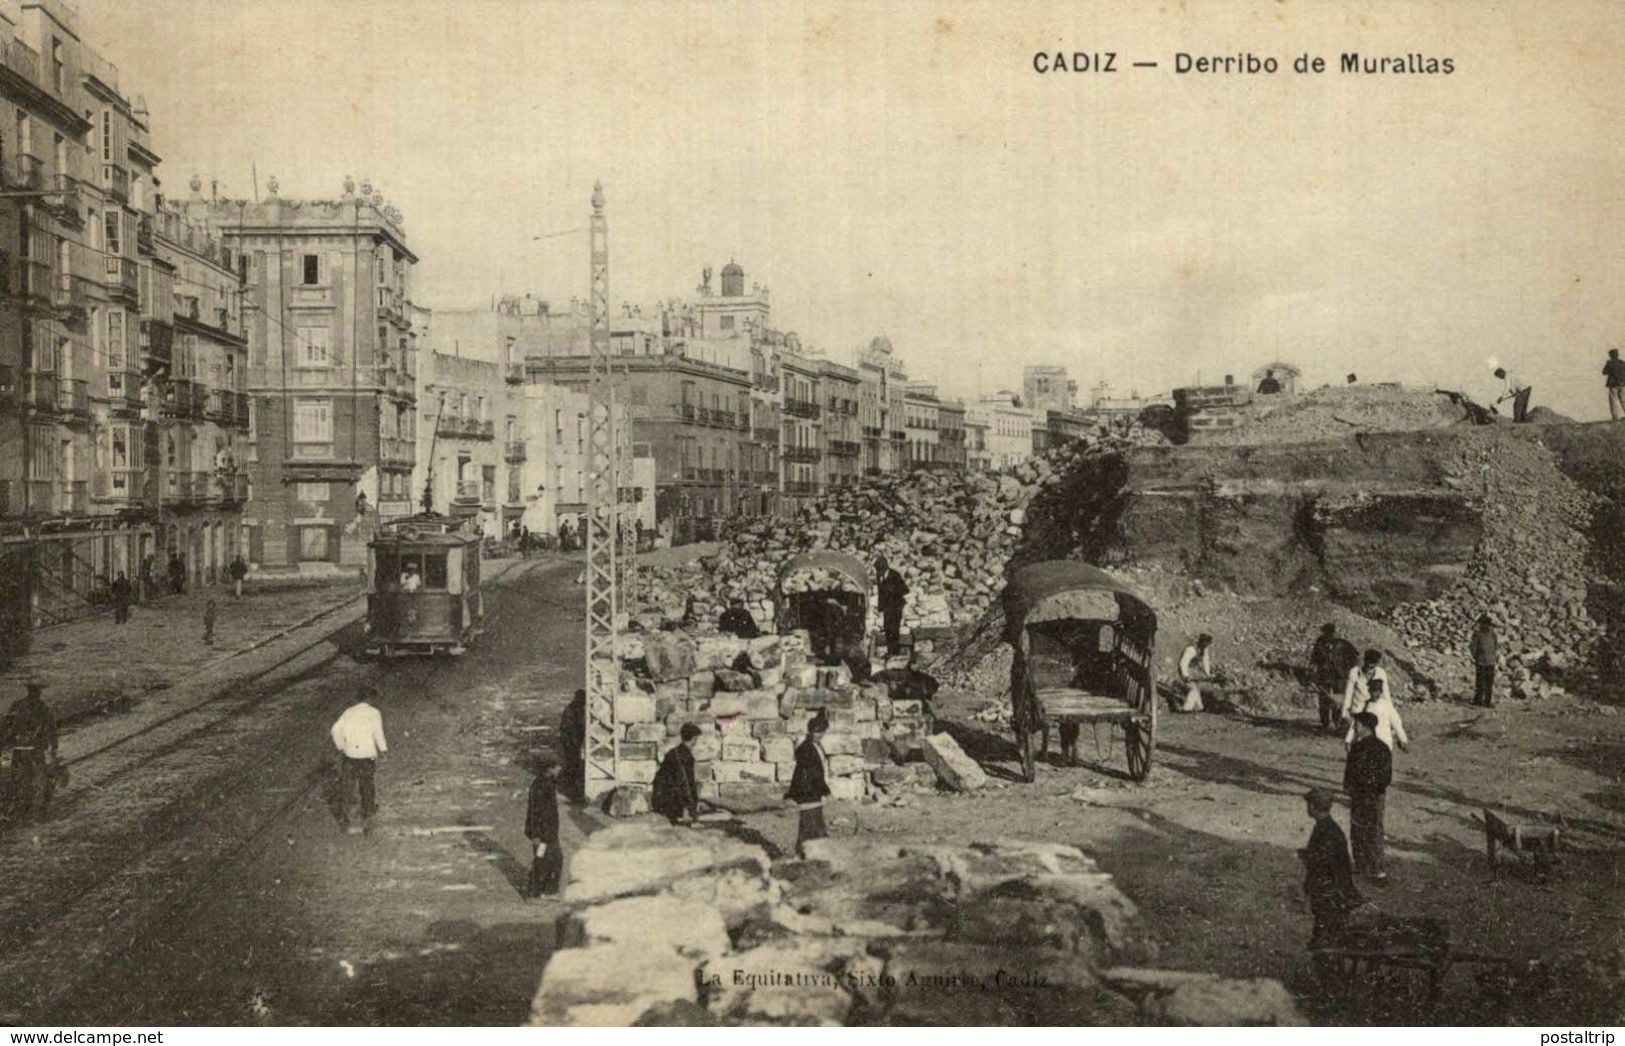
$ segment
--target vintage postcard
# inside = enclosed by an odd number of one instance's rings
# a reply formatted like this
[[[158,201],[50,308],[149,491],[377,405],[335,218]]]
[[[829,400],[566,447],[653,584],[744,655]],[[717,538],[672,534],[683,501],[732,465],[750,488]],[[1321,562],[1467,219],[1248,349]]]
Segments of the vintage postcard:
[[[1625,1018],[1625,192],[1625,7],[1611,0],[1168,0],[1164,2],[572,2],[537,0],[0,0],[0,802],[0,1022],[52,1032],[115,1026],[160,1042],[189,1028],[1074,1025],[1119,1029],[1240,1025],[1557,1027],[1589,1044]]]

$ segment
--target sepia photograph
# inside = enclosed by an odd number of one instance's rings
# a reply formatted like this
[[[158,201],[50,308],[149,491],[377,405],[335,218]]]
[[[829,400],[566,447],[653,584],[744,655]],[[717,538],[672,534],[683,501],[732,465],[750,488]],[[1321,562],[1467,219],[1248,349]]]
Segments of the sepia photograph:
[[[0,1021],[13,1043],[185,1043],[203,1027],[263,1038],[303,1029],[1089,1026],[1116,1043],[1242,1027],[1475,1028],[1508,1042],[1611,1044],[1625,1014],[1625,6],[1614,0],[960,0],[0,0],[0,753]]]

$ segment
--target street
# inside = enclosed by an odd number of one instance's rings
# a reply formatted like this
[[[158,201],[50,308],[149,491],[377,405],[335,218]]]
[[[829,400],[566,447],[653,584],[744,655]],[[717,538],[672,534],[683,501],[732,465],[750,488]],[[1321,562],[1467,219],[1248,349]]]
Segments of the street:
[[[171,725],[85,759],[47,824],[0,837],[0,872],[8,886],[0,906],[0,1016],[25,1023],[512,1024],[522,1020],[550,943],[556,903],[521,900],[529,853],[522,833],[527,775],[518,761],[527,748],[550,745],[559,710],[579,679],[581,590],[571,582],[580,565],[551,557],[517,564],[487,592],[487,632],[468,654],[456,660],[365,663],[315,650],[255,687],[230,696],[206,721]],[[345,836],[324,800],[331,764],[330,724],[366,678],[379,682],[390,750],[378,767],[379,812],[369,836]],[[359,638],[359,625],[334,636],[342,652]],[[580,832],[565,816],[564,845]],[[75,737],[63,739],[63,757],[73,759]],[[115,728],[115,719],[93,724],[99,735]]]

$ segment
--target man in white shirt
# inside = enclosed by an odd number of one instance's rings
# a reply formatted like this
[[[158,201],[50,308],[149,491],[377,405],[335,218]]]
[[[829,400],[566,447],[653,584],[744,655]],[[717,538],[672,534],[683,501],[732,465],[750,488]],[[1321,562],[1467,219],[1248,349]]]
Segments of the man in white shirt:
[[[408,566],[403,572],[400,578],[400,588],[403,593],[414,593],[419,591],[421,587],[421,578],[415,567]]]
[[[337,808],[337,817],[351,835],[363,830],[349,823],[348,805],[352,779],[357,783],[363,822],[369,824],[376,807],[374,776],[377,760],[387,749],[381,713],[369,699],[376,700],[378,690],[369,686],[363,688],[356,701],[344,711],[331,727],[330,736],[341,757],[341,766]]]
[[[1375,736],[1392,750],[1397,746],[1402,751],[1408,751],[1408,738],[1401,719],[1383,680],[1374,678],[1369,684],[1370,696],[1362,711],[1375,716],[1376,722],[1373,728]],[[1352,721],[1344,741],[1347,748],[1353,745],[1356,734]]]
[[[1513,405],[1513,421],[1519,423],[1527,422],[1528,407],[1532,386],[1522,381],[1503,368],[1496,368],[1494,372],[1495,377],[1503,379],[1505,392],[1496,402],[1497,405],[1510,399]]]
[[[1347,679],[1341,712],[1344,719],[1363,711],[1371,695],[1370,685],[1373,680],[1380,680],[1384,690],[1389,690],[1387,673],[1381,666],[1381,651],[1368,648],[1364,653],[1362,663],[1350,671]]]
[[[1199,635],[1195,643],[1186,647],[1182,654],[1179,665],[1179,677],[1187,683],[1187,689],[1184,702],[1179,708],[1179,712],[1198,712],[1204,710],[1200,681],[1213,679],[1210,652],[1213,640],[1211,635],[1204,633]]]

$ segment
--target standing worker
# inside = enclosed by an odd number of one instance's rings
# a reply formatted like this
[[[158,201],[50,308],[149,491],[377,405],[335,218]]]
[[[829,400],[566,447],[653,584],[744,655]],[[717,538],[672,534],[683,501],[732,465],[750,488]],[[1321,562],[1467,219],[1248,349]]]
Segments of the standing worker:
[[[341,768],[337,806],[340,823],[344,825],[348,834],[357,834],[365,829],[350,824],[348,813],[350,782],[355,780],[359,796],[361,817],[366,828],[370,828],[370,821],[376,809],[375,772],[378,758],[387,751],[381,713],[369,699],[377,700],[378,691],[373,686],[362,686],[355,702],[346,709],[331,727],[330,736],[341,757]]]
[[[1378,716],[1370,711],[1356,713],[1352,727],[1358,735],[1348,752],[1343,785],[1351,800],[1350,832],[1355,870],[1379,881],[1388,878],[1383,868],[1385,794],[1392,777],[1392,751],[1376,735]]]
[[[1611,418],[1616,421],[1625,416],[1625,360],[1620,360],[1620,349],[1610,349],[1602,372],[1605,378],[1605,384]]]
[[[909,592],[908,586],[897,570],[890,567],[884,556],[877,556],[874,565],[878,589],[878,604],[882,613],[883,627],[888,649],[888,656],[894,655],[900,645],[900,633],[906,598]]]
[[[534,898],[558,893],[563,865],[563,855],[559,840],[560,820],[557,805],[556,767],[547,755],[537,755],[533,765],[535,776],[529,790],[525,832],[534,852],[527,888],[528,897]]]
[[[1381,667],[1382,654],[1378,649],[1370,648],[1364,652],[1362,663],[1348,673],[1341,710],[1344,720],[1364,709],[1371,696],[1373,681],[1380,681],[1383,689],[1387,690],[1388,678],[1385,669]]]
[[[1359,664],[1360,655],[1352,643],[1336,634],[1336,624],[1326,622],[1312,647],[1309,657],[1311,677],[1318,692],[1321,729],[1343,729],[1340,697],[1350,674]]]
[[[1370,696],[1360,711],[1373,713],[1377,720],[1373,728],[1378,739],[1392,749],[1396,744],[1401,751],[1408,751],[1409,741],[1396,706],[1388,692],[1383,679],[1372,679],[1369,684]],[[1351,723],[1345,738],[1346,747],[1351,747],[1358,737],[1351,716]]]
[[[1316,788],[1306,794],[1307,813],[1315,823],[1306,847],[1299,852],[1305,866],[1304,889],[1315,920],[1309,948],[1316,949],[1337,945],[1351,912],[1364,902],[1354,883],[1347,837],[1332,816],[1333,796],[1330,791]]]
[[[1528,420],[1529,401],[1533,387],[1522,381],[1503,368],[1497,367],[1493,375],[1503,381],[1505,390],[1502,396],[1495,401],[1497,405],[1508,400],[1512,400],[1513,422],[1524,423]]]
[[[31,680],[26,685],[25,696],[12,704],[0,726],[0,747],[11,752],[11,799],[24,821],[40,821],[45,818],[51,793],[51,764],[57,760],[58,738],[54,716],[43,700],[43,685]]]
[[[793,774],[785,798],[796,804],[799,812],[796,848],[798,856],[805,858],[804,844],[810,840],[826,838],[828,834],[823,814],[823,801],[831,794],[827,784],[827,759],[821,745],[822,739],[829,726],[829,718],[821,709],[808,723],[806,739],[796,748]]]
[[[1184,649],[1179,662],[1179,676],[1187,685],[1184,702],[1177,710],[1181,712],[1201,712],[1204,706],[1200,682],[1213,680],[1210,652],[1214,637],[1202,632],[1195,642]]]
[[[1471,641],[1471,649],[1475,670],[1474,706],[1493,707],[1493,692],[1497,660],[1497,639],[1490,616],[1484,613],[1478,619]]]

